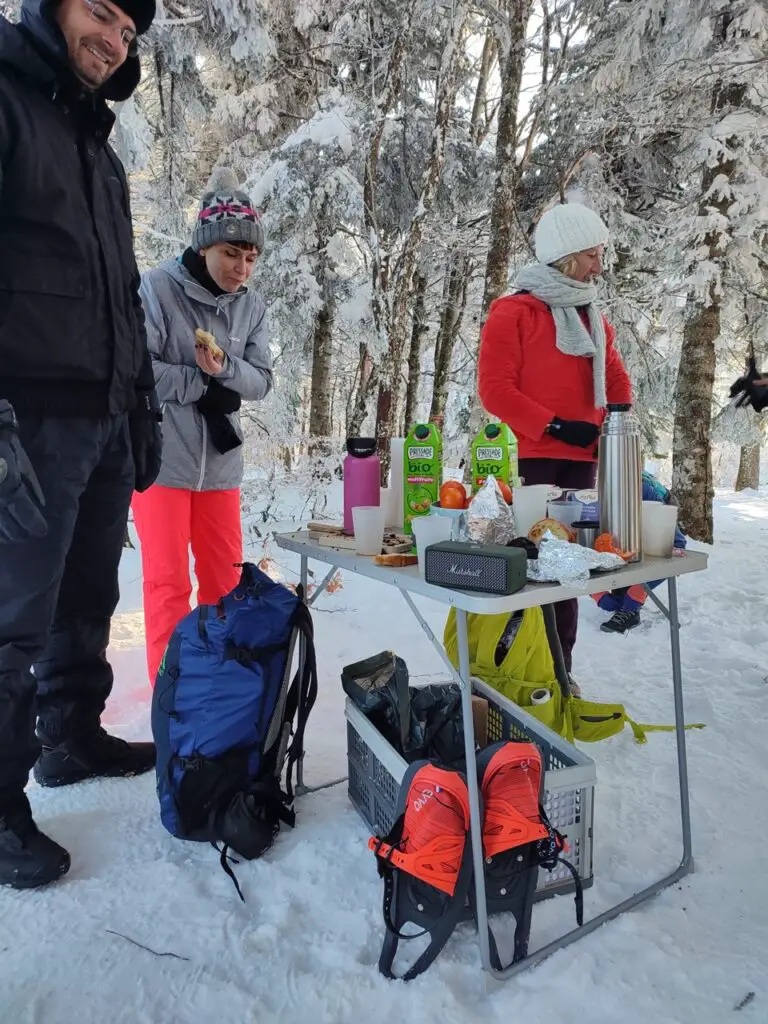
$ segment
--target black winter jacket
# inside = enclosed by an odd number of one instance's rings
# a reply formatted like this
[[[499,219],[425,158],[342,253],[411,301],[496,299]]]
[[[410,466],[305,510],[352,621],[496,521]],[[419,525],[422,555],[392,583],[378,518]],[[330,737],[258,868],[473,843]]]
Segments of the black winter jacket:
[[[123,168],[107,141],[115,120],[104,99],[126,99],[139,81],[138,58],[129,59],[106,85],[102,96],[85,91],[67,66],[65,40],[50,14],[52,0],[24,0],[21,26],[0,18],[0,397],[10,400],[17,410],[65,416],[99,416],[131,410],[154,386],[138,289],[140,281],[134,256],[128,187]]]

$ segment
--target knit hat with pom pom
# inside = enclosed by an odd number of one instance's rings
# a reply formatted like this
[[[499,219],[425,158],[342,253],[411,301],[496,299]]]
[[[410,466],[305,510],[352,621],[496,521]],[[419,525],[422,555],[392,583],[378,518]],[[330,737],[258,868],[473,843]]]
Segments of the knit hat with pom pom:
[[[261,224],[261,214],[256,210],[247,194],[240,189],[236,175],[230,168],[215,168],[203,198],[192,238],[192,247],[197,251],[222,242],[253,244],[260,253],[264,247],[264,233]]]

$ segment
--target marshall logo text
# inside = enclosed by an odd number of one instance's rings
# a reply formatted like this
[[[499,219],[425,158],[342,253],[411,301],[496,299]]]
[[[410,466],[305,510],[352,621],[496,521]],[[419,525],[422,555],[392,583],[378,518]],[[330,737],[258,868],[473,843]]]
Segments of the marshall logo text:
[[[453,563],[448,570],[449,574],[469,578],[479,579],[482,574],[482,568],[473,569],[460,567],[455,563]]]

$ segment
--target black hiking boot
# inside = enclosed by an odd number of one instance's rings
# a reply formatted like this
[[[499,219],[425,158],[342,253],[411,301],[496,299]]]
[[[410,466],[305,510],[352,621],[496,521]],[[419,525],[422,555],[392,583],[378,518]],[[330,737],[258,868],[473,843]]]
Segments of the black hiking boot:
[[[16,889],[27,889],[46,885],[55,881],[67,873],[70,866],[70,857],[67,851],[39,830],[34,822],[26,795],[21,794],[0,805],[0,885],[10,886]]]
[[[156,760],[156,751],[153,743],[130,743],[108,734],[102,727],[82,737],[67,740],[56,746],[47,746],[44,739],[41,755],[34,767],[34,777],[39,784],[46,787],[60,787],[94,778],[135,776],[153,770]]]
[[[636,610],[632,611],[620,610],[614,614],[611,618],[600,626],[601,631],[609,633],[615,633],[624,634],[640,625],[640,612]]]

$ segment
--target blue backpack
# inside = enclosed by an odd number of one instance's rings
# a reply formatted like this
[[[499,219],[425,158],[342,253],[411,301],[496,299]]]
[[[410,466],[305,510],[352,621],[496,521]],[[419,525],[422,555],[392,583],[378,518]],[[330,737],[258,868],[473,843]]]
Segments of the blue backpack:
[[[201,605],[184,617],[172,634],[157,676],[153,695],[152,728],[157,751],[157,788],[162,824],[175,837],[212,843],[221,854],[221,864],[243,897],[228,861],[229,848],[247,860],[260,856],[271,846],[282,822],[294,826],[292,774],[295,765],[303,756],[303,733],[318,689],[311,617],[301,594],[275,582],[250,563],[245,563],[238,586],[215,605]],[[293,654],[299,644],[299,669],[291,680]],[[285,788],[280,784],[285,766]]]

